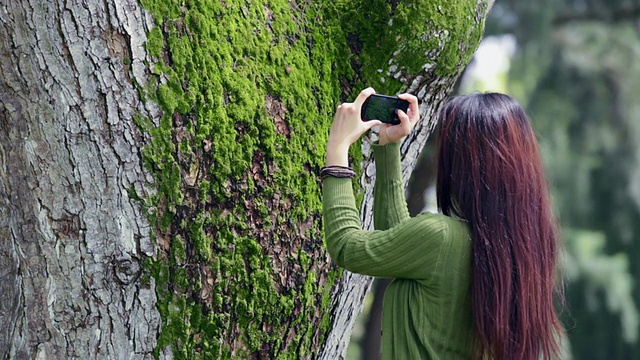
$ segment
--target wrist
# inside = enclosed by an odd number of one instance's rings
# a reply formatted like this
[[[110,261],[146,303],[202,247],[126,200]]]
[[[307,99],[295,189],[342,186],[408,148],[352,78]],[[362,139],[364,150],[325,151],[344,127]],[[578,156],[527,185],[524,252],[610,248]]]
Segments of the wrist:
[[[400,141],[400,139],[396,140],[393,140],[388,137],[383,135],[384,136],[379,136],[378,140],[378,144],[381,145],[385,145],[391,143],[396,143]]]
[[[338,144],[328,143],[326,153],[326,166],[348,166],[348,154],[349,146],[344,144]]]

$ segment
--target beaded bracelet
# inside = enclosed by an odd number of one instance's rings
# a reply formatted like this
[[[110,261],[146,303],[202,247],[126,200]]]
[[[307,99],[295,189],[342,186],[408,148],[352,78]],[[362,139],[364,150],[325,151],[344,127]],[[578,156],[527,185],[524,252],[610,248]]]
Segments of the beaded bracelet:
[[[326,166],[321,169],[319,174],[322,181],[328,177],[345,178],[353,178],[357,175],[352,168],[343,166],[333,165],[331,166]]]

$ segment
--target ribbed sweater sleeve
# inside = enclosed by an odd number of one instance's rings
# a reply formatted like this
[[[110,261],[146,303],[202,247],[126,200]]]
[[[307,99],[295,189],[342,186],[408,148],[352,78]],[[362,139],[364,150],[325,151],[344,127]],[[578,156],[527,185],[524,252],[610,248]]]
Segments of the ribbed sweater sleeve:
[[[376,177],[374,189],[374,228],[381,230],[389,229],[410,217],[407,206],[402,181],[400,151],[400,143],[391,143],[384,145],[372,144],[376,169]]]
[[[379,211],[382,220],[388,226],[397,225],[384,230],[367,231],[362,229],[350,179],[344,179],[329,177],[323,181],[323,209],[326,245],[330,255],[336,264],[356,273],[382,277],[407,278],[427,280],[431,277],[439,259],[446,226],[441,217],[434,214],[424,213],[410,219],[405,208],[402,213],[392,214],[403,200],[398,199],[401,188],[400,172],[390,169],[388,177],[382,175],[380,179],[384,184],[375,196],[380,196],[379,203],[382,209],[385,200],[391,202],[391,211],[383,210]],[[382,152],[383,158],[387,151],[400,151],[391,147]],[[399,154],[397,159],[388,158],[391,163],[396,161],[399,170]]]

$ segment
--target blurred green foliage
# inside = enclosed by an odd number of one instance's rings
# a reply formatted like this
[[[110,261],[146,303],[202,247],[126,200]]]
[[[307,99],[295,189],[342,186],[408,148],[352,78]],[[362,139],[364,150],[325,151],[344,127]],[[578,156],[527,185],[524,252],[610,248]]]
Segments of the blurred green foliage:
[[[630,359],[640,353],[639,327],[640,273],[640,185],[640,104],[636,101],[640,88],[640,6],[630,1],[592,1],[546,0],[531,2],[509,0],[496,3],[487,23],[487,35],[514,34],[519,46],[509,72],[508,91],[521,101],[531,116],[534,127],[539,134],[555,206],[562,226],[565,245],[564,268],[567,302],[563,317],[569,338],[573,359]]]

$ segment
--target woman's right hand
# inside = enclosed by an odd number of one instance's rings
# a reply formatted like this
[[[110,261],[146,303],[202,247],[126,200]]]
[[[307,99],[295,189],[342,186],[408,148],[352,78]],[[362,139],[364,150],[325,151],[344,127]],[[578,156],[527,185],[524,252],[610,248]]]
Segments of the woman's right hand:
[[[389,143],[398,142],[410,133],[417,122],[420,118],[418,100],[414,95],[405,93],[398,95],[398,98],[405,100],[409,102],[409,106],[407,114],[403,110],[398,110],[398,117],[401,123],[397,125],[385,124],[381,124],[379,132],[379,144],[382,145]]]
[[[362,105],[367,98],[375,93],[374,88],[367,88],[360,92],[354,103],[344,103],[338,106],[334,118],[331,128],[327,144],[326,161],[327,166],[337,165],[340,166],[348,166],[348,152],[350,145],[359,139],[361,135],[373,127],[382,124],[380,120],[362,121],[361,116],[361,109]]]

